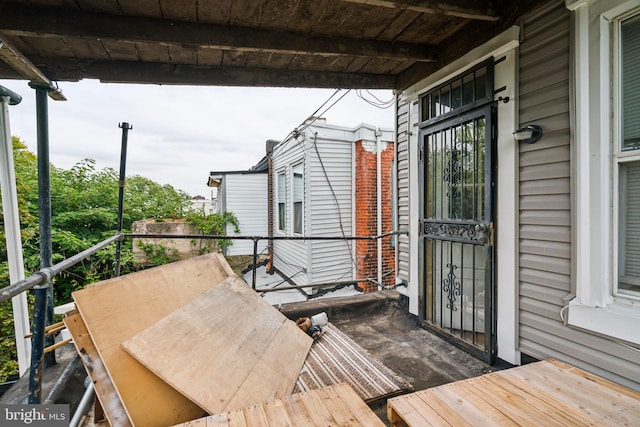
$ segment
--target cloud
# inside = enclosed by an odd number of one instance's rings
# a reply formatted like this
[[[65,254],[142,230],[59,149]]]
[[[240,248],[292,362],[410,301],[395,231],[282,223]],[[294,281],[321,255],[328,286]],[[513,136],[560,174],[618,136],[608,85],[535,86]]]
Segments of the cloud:
[[[162,184],[170,184],[191,194],[210,194],[205,182],[211,170],[242,170],[250,168],[264,156],[266,139],[282,139],[324,103],[334,91],[326,89],[249,88],[103,84],[90,79],[75,83],[62,83],[61,88],[69,100],[65,102],[49,101],[50,160],[57,167],[68,168],[85,158],[95,159],[98,168],[109,167],[119,169],[121,134],[118,124],[124,121],[134,125],[129,134],[127,161],[127,175],[139,174]],[[353,91],[323,115],[328,123],[351,127],[364,123],[390,129],[394,126],[393,108],[383,109],[376,108],[363,101]],[[22,95],[23,102],[9,109],[11,132],[25,141],[32,152],[37,151],[35,94],[24,81],[0,80],[0,84]],[[373,91],[380,100],[389,100],[393,96],[391,91]]]

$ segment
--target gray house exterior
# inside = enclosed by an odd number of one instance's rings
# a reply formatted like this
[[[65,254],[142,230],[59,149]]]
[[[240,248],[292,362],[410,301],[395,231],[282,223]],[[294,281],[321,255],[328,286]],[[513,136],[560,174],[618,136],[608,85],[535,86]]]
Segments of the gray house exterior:
[[[273,235],[277,237],[296,236],[354,236],[356,228],[356,193],[355,189],[356,143],[378,145],[378,150],[383,150],[393,138],[393,130],[380,130],[371,125],[363,124],[353,128],[327,124],[324,119],[316,119],[310,124],[303,126],[296,138],[287,139],[275,147],[272,155],[273,211]],[[274,240],[272,265],[297,285],[304,285],[356,280],[356,248],[351,240]],[[369,235],[375,236],[377,232],[373,229]]]
[[[226,233],[230,236],[268,236],[268,226],[267,204],[268,196],[268,169],[264,167],[254,168],[244,171],[229,171],[211,172],[208,181],[208,186],[217,188],[217,213],[228,211],[233,213],[238,220],[240,227],[240,232],[236,233],[231,225],[227,225]],[[225,249],[225,255],[231,256],[238,255],[253,255],[253,240],[235,240],[231,246]],[[258,244],[258,254],[266,255],[268,245],[266,240],[260,240]]]
[[[396,280],[407,285],[398,289],[408,297],[410,310],[425,326],[483,358],[519,364],[535,359],[557,358],[635,389],[640,389],[640,219],[640,100],[640,1],[605,0],[583,1],[551,1],[506,31],[397,95],[397,185],[398,229],[409,233],[398,237]],[[540,126],[544,135],[535,143],[517,140],[513,132],[529,125]]]

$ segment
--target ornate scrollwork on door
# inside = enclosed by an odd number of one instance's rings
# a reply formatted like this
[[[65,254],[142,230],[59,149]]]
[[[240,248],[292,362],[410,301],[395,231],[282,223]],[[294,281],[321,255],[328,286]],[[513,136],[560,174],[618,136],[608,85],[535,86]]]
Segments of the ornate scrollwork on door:
[[[423,234],[427,237],[450,237],[467,239],[471,240],[475,240],[478,234],[474,223],[443,222],[429,222],[425,221],[423,224]]]
[[[443,280],[443,290],[447,295],[447,299],[448,301],[446,305],[447,309],[449,309],[453,311],[457,311],[457,307],[455,305],[456,300],[461,294],[461,285],[460,281],[456,281],[456,276],[454,272],[458,267],[453,264],[449,263],[446,265],[449,270],[448,274]]]

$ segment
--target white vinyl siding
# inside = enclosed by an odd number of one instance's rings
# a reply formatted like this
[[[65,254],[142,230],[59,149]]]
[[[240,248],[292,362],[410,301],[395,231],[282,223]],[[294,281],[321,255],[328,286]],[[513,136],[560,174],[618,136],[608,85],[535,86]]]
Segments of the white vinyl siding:
[[[310,242],[306,241],[280,240],[275,240],[273,245],[274,267],[299,285],[309,284],[312,276],[308,273],[309,269]],[[304,155],[303,144],[293,139],[274,147],[272,158],[273,170],[277,173],[284,172],[286,201],[285,213],[285,230],[275,230],[274,235],[279,236],[292,236],[293,222],[291,205],[292,183],[292,166],[299,163],[304,162]],[[274,212],[278,213],[278,200],[275,200]],[[308,209],[305,209],[304,216]]]
[[[321,127],[312,127],[309,133],[318,132],[317,136],[310,138],[308,155],[309,171],[308,189],[310,197],[309,222],[308,233],[313,236],[352,236],[354,228],[352,224],[352,167],[353,133],[347,133],[343,136],[325,137],[329,132]],[[314,283],[349,280],[353,279],[352,242],[341,240],[311,241],[311,265]],[[311,145],[316,143],[318,151]]]
[[[226,210],[233,212],[238,220],[240,228],[240,233],[234,233],[233,226],[227,225],[227,235],[258,236],[268,236],[268,219],[267,208],[268,204],[267,181],[267,173],[248,173],[246,174],[227,174],[224,179]],[[253,240],[236,240],[227,250],[227,255],[253,255]],[[266,254],[267,241],[263,240],[258,243],[258,254]]]
[[[575,176],[572,165],[576,141],[572,141],[571,83],[571,20],[564,1],[556,0],[525,19],[522,27],[523,33],[520,50],[519,112],[521,125],[540,124],[545,134],[540,141],[531,145],[519,144],[519,191],[520,195],[519,212],[519,320],[518,351],[539,359],[556,358],[636,389],[640,388],[639,351],[615,340],[566,325],[561,313],[566,317],[568,310],[564,310],[575,291],[575,262],[576,238],[572,230],[576,207],[572,200],[572,181]]]
[[[409,231],[410,227],[409,166],[409,103],[400,100],[397,96],[397,141],[395,154],[397,171],[396,179],[397,185],[396,195],[397,213],[397,227],[398,231]],[[410,254],[410,237],[406,234],[402,234],[397,237],[397,245],[396,268],[398,278],[409,284]]]
[[[308,127],[297,139],[278,145],[273,153],[273,171],[285,171],[287,191],[299,194],[299,189],[293,191],[295,172],[303,164],[302,236],[337,237],[335,240],[289,241],[274,241],[274,266],[299,285],[353,280],[355,272],[354,267],[355,245],[342,237],[354,235],[354,177],[353,173],[355,142],[363,140],[375,146],[376,128],[367,124],[354,129],[332,126],[319,122]],[[301,235],[294,231],[294,209],[291,205],[288,209],[285,232],[276,231],[276,235]],[[391,131],[383,131],[383,140],[392,140]],[[294,198],[293,194],[288,202],[292,205]]]

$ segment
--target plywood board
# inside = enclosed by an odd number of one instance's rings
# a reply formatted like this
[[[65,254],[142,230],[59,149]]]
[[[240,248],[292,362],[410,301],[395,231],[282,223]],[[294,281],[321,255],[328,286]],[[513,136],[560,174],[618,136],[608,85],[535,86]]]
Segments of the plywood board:
[[[156,374],[210,413],[225,412],[291,394],[301,368],[313,341],[292,322],[259,296],[240,279],[235,276],[229,278],[168,316],[123,343],[123,348]]]
[[[86,370],[94,385],[94,391],[101,405],[104,409],[106,418],[111,426],[116,427],[126,427],[131,426],[131,423],[121,401],[97,351],[93,342],[79,313],[76,311],[66,315],[64,322],[73,339],[74,344],[81,358]]]
[[[220,254],[210,254],[108,280],[73,293],[73,297],[99,354],[133,425],[148,427],[171,425],[200,417],[205,411],[164,382],[122,349],[121,344],[233,274],[232,270]]]
[[[313,426],[324,427],[328,426],[375,427],[381,427],[385,425],[347,383],[340,384],[296,394],[265,403],[253,405],[244,408],[217,414],[175,427],[184,427],[207,426],[211,427],[246,426]]]

